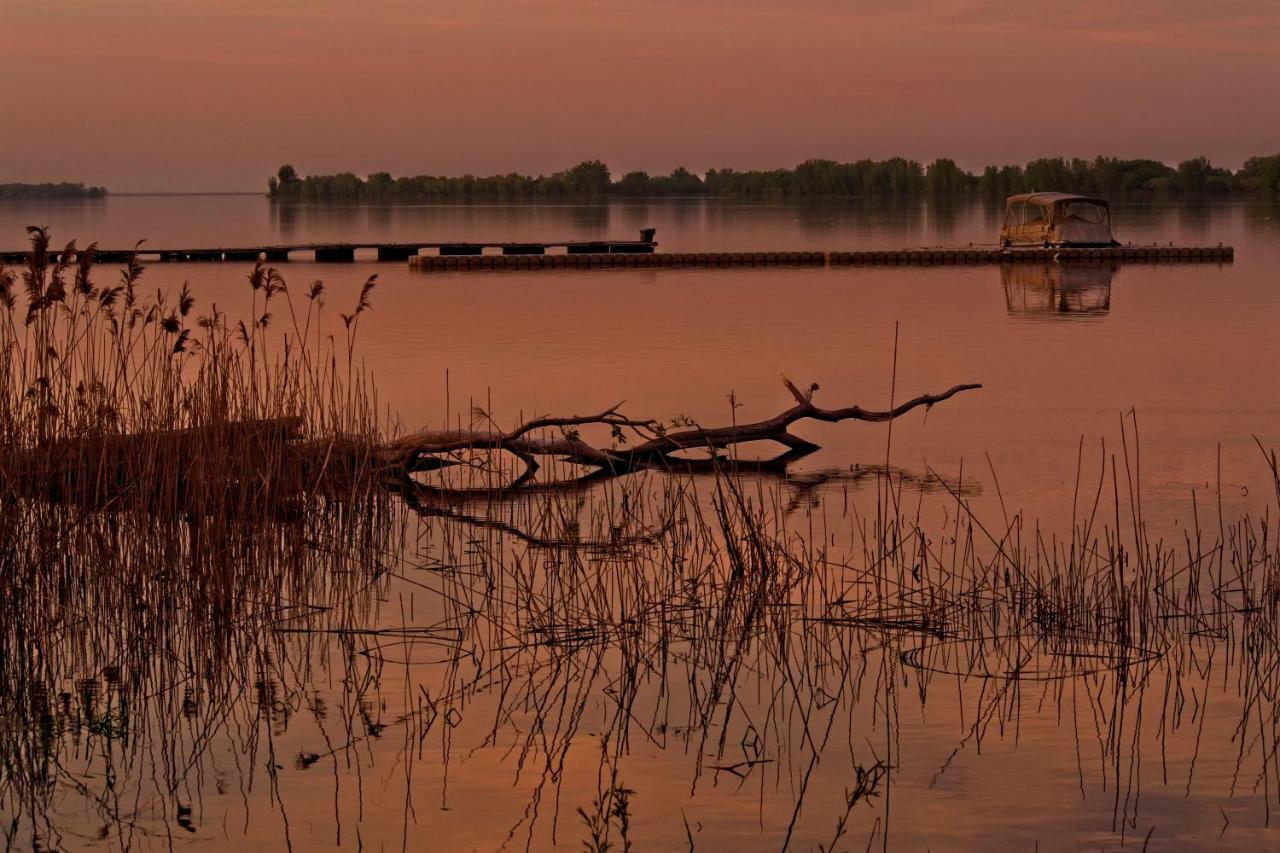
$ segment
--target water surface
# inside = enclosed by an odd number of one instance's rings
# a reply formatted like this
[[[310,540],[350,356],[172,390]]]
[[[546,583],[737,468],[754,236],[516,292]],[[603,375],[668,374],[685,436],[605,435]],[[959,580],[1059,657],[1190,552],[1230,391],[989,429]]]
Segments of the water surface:
[[[378,274],[373,311],[360,319],[358,351],[378,382],[379,400],[410,428],[458,421],[477,403],[506,425],[535,414],[595,412],[624,399],[629,414],[717,423],[766,417],[791,404],[778,375],[820,384],[820,403],[875,407],[968,381],[985,387],[885,427],[854,423],[796,427],[823,449],[756,487],[756,499],[823,569],[790,589],[797,611],[720,648],[701,637],[699,621],[741,628],[745,605],[729,597],[723,558],[697,551],[692,533],[628,558],[567,547],[547,550],[504,531],[434,517],[387,529],[373,549],[305,527],[262,534],[308,543],[304,559],[236,545],[244,560],[283,561],[295,586],[248,588],[211,645],[208,622],[193,609],[165,628],[126,620],[120,641],[154,630],[147,691],[130,693],[109,630],[120,603],[81,576],[71,588],[93,642],[48,653],[70,697],[56,735],[40,741],[58,763],[49,800],[18,788],[0,806],[21,844],[154,848],[196,839],[220,847],[468,849],[579,847],[610,765],[630,791],[635,849],[777,849],[830,843],[859,767],[892,767],[869,801],[856,803],[838,849],[1103,849],[1151,842],[1152,849],[1258,849],[1275,843],[1277,713],[1254,651],[1274,623],[1218,614],[1151,659],[1072,670],[1046,683],[977,673],[967,646],[961,674],[913,666],[912,650],[936,645],[928,629],[833,619],[831,607],[857,611],[867,525],[889,499],[882,483],[857,475],[888,462],[935,546],[959,540],[960,500],[1029,553],[1056,551],[1105,475],[1108,495],[1140,482],[1144,527],[1153,539],[1183,543],[1198,510],[1202,528],[1275,511],[1271,476],[1257,447],[1280,444],[1280,407],[1268,375],[1278,356],[1280,208],[1267,202],[1117,203],[1116,228],[1122,240],[1235,245],[1235,263],[1098,266],[564,271],[418,274],[400,264],[284,265],[293,292],[323,278],[333,335],[368,274]],[[1000,213],[982,204],[917,201],[748,204],[719,201],[593,205],[380,207],[276,206],[261,198],[193,196],[0,206],[0,235],[17,247],[29,222],[84,243],[202,246],[365,239],[498,240],[628,239],[652,224],[664,250],[844,250],[991,243]],[[143,281],[163,289],[190,282],[203,312],[214,303],[234,318],[248,309],[247,264],[153,264]],[[536,586],[548,618],[603,609],[626,616],[595,640],[530,641],[567,626],[541,623],[524,595]],[[628,487],[652,501],[667,487],[653,478],[569,497],[564,513],[603,525]],[[122,563],[183,571],[187,539],[150,530]],[[468,514],[565,532],[536,507],[468,507]],[[691,617],[653,616],[652,603],[676,601],[675,577],[689,584]],[[102,722],[102,697],[129,701],[130,735]],[[712,696],[720,669],[740,645],[742,667],[731,672],[734,700]],[[1108,521],[1129,530],[1127,497],[1104,510]],[[924,584],[896,554],[894,583]],[[715,483],[701,478],[692,503],[707,510]],[[1037,647],[1026,660],[1083,660]],[[1270,567],[1247,582],[1270,590]],[[1218,575],[1218,598],[1236,588]]]

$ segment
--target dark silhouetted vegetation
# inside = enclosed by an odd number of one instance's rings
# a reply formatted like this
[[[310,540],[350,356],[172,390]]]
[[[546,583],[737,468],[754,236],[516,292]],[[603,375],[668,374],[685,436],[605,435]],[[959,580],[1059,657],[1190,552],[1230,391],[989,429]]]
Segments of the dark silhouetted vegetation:
[[[469,175],[459,177],[423,176],[395,178],[386,172],[373,173],[366,178],[347,172],[330,175],[311,175],[301,179],[291,165],[283,166],[268,182],[271,197],[308,201],[411,202],[489,200],[522,201],[573,199],[604,197],[616,191],[608,167],[600,161],[589,161],[553,175],[533,177],[514,173],[482,177]],[[684,172],[694,185],[702,183],[696,176]]]
[[[928,164],[902,158],[848,162],[810,159],[792,169],[758,170],[711,169],[702,177],[681,166],[665,176],[632,170],[615,181],[605,163],[594,159],[548,176],[523,175],[394,177],[382,171],[363,178],[351,172],[300,177],[291,165],[284,166],[267,181],[271,197],[304,201],[392,202],[530,201],[575,199],[708,196],[737,198],[941,195],[974,195],[1001,197],[1021,192],[1062,191],[1112,195],[1140,193],[1183,193],[1203,195],[1235,193],[1280,193],[1280,154],[1276,155],[1250,158],[1238,172],[1215,166],[1203,155],[1172,166],[1156,160],[1109,158],[1040,158],[1021,165],[988,166],[979,173],[969,172],[945,157]]]
[[[1263,157],[1253,157],[1246,161],[1242,169],[1234,175],[1235,182],[1242,188],[1258,192],[1280,193],[1280,154]]]
[[[32,184],[26,183],[0,183],[0,198],[26,199],[35,198],[97,198],[107,195],[107,190],[100,186],[87,186],[82,183],[61,182]]]

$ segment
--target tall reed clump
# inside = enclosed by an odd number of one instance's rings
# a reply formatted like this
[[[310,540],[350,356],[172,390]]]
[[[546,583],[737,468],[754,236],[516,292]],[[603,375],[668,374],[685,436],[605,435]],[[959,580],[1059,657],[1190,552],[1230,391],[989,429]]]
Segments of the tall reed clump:
[[[323,284],[316,282],[297,301],[277,271],[258,264],[249,276],[251,316],[233,324],[214,304],[202,313],[186,283],[176,295],[142,291],[143,265],[135,258],[122,269],[116,282],[102,286],[94,281],[94,248],[52,250],[48,230],[33,226],[27,267],[20,272],[0,267],[0,347],[6,355],[0,367],[0,475],[6,494],[88,503],[143,501],[152,510],[211,514],[260,511],[314,491],[325,479],[311,462],[342,464],[346,475],[361,473],[357,448],[369,446],[379,432],[371,386],[352,358],[358,316],[367,309],[375,278],[366,281],[353,315],[343,315],[347,328],[345,347],[322,333]],[[328,452],[308,439],[342,443],[340,453]]]
[[[32,227],[27,265],[21,271],[0,267],[0,508],[6,523],[0,533],[0,624],[0,675],[18,691],[47,682],[49,636],[85,630],[76,605],[78,594],[147,607],[147,625],[157,612],[207,631],[244,616],[246,594],[267,588],[301,603],[323,593],[323,573],[299,568],[314,560],[307,546],[334,537],[334,561],[352,549],[372,548],[386,533],[387,495],[374,486],[368,457],[379,432],[370,382],[351,356],[358,316],[368,309],[372,278],[363,286],[343,344],[323,333],[323,286],[316,281],[297,302],[276,270],[256,264],[248,279],[251,315],[233,324],[215,304],[201,312],[186,284],[175,294],[143,292],[144,266],[134,257],[110,285],[95,282],[94,247],[54,250],[47,229]],[[108,641],[99,635],[82,639],[85,659],[111,658],[111,649],[145,654],[150,642],[125,632]],[[110,631],[124,631],[132,624],[127,611],[114,614]],[[282,544],[280,525],[308,525]]]
[[[233,324],[215,304],[202,311],[186,284],[175,293],[143,291],[144,266],[132,259],[107,285],[97,282],[93,247],[52,249],[47,229],[31,228],[31,251],[24,269],[0,268],[0,579],[0,814],[16,816],[1,830],[9,844],[59,849],[58,829],[42,816],[70,778],[62,763],[82,749],[108,757],[137,747],[153,736],[198,755],[201,748],[174,725],[241,710],[245,684],[274,684],[283,641],[274,628],[295,614],[361,619],[379,554],[398,551],[387,494],[374,486],[367,451],[379,434],[371,384],[352,356],[359,315],[368,310],[373,278],[365,283],[343,340],[330,338],[318,281],[296,298],[276,271],[258,264],[248,277],[251,316]],[[119,812],[96,794],[86,800],[107,815]],[[164,777],[156,789],[172,796],[179,781]]]

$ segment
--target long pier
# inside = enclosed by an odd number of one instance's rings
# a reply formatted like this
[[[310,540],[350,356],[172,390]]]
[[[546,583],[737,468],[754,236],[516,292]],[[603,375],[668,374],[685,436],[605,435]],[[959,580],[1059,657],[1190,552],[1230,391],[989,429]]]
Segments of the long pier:
[[[968,265],[1073,261],[1163,263],[1232,263],[1234,255],[1233,247],[1220,245],[1200,247],[1127,246],[1103,248],[953,248],[929,248],[889,251],[823,252],[819,251],[773,252],[658,253],[638,255],[593,254],[520,257],[497,256],[459,257],[420,255],[409,259],[410,268],[421,272],[504,270],[632,268],[720,268],[774,266],[824,267],[829,266],[907,266]]]
[[[484,257],[487,251],[493,256],[544,256],[551,250],[562,250],[565,255],[650,254],[656,250],[655,228],[641,229],[639,240],[568,241],[552,242],[383,242],[299,243],[241,247],[159,249],[142,246],[135,249],[95,249],[95,259],[102,262],[124,262],[135,256],[144,261],[175,262],[257,262],[281,263],[293,260],[308,260],[323,263],[356,261],[358,252],[366,253],[381,262],[404,262],[419,256],[422,251],[435,251],[434,257]],[[23,263],[29,254],[25,251],[0,251],[0,261],[7,263]],[[51,250],[50,255],[61,256],[61,251]]]

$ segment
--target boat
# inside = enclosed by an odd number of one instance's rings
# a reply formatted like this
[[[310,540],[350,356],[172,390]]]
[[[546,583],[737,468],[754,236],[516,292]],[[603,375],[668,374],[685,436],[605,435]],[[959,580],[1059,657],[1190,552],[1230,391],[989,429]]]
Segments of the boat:
[[[1001,230],[1001,247],[1067,247],[1090,248],[1119,246],[1112,233],[1109,203],[1105,200],[1081,195],[1052,192],[1041,192],[1015,195],[1007,198],[1005,222]]]

